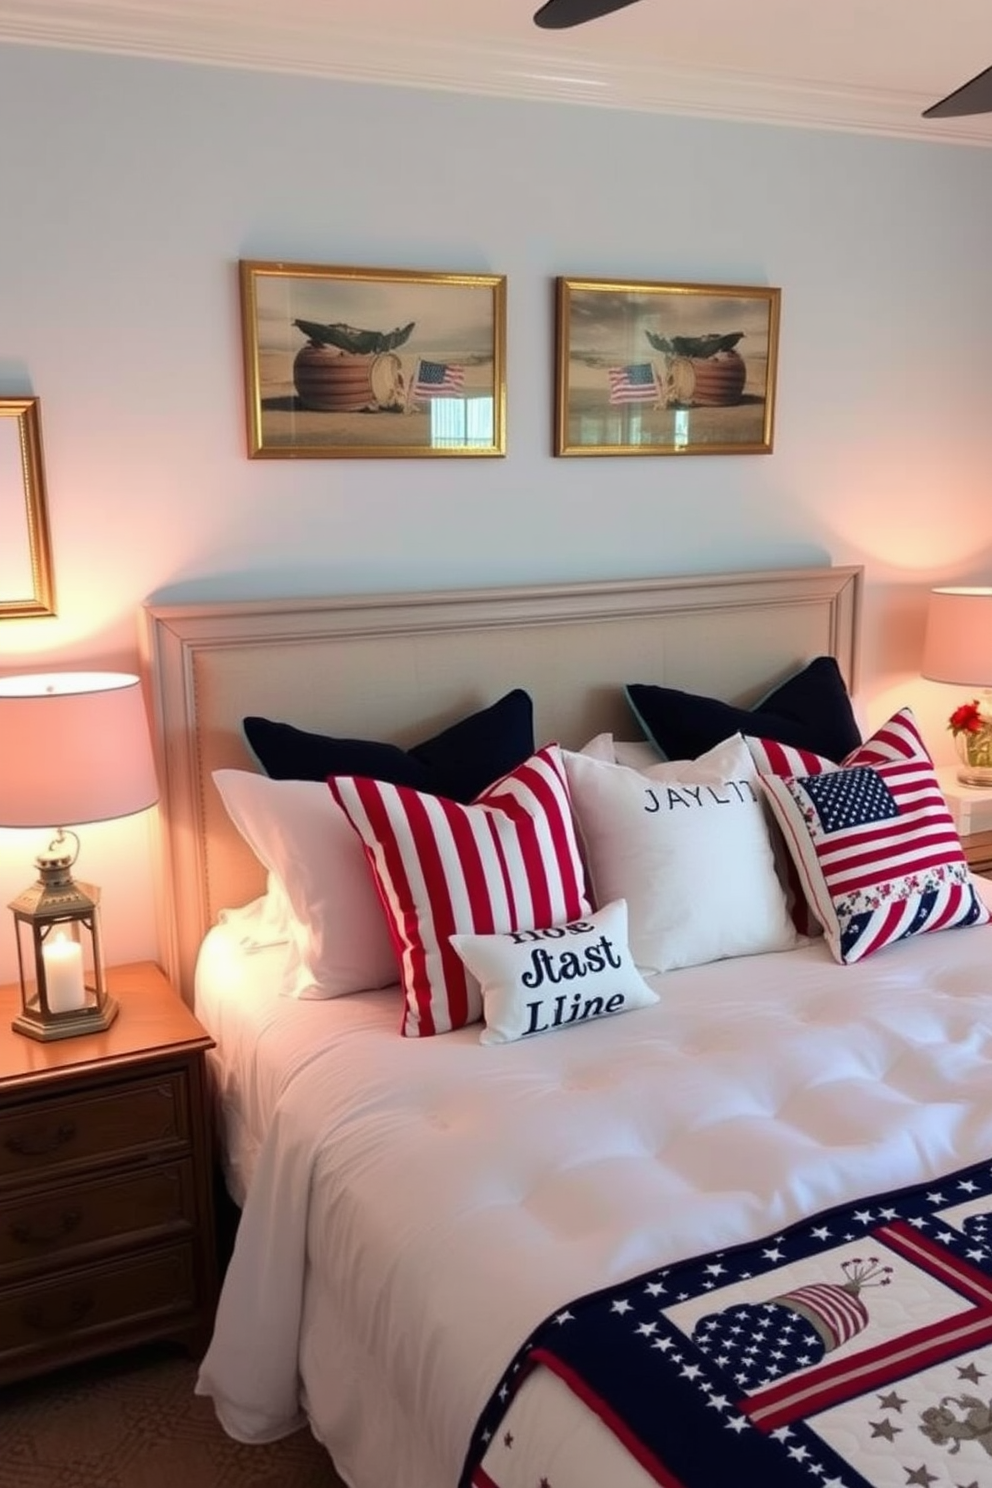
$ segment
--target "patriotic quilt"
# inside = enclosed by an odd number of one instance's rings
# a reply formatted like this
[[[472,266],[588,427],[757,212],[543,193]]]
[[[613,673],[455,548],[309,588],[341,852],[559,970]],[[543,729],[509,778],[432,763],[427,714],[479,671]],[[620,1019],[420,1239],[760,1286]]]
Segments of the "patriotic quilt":
[[[507,1423],[516,1393],[538,1365],[550,1371],[596,1413],[653,1479],[669,1488],[957,1488],[992,1486],[992,1163],[982,1162],[941,1179],[839,1207],[759,1241],[643,1274],[629,1282],[584,1296],[545,1319],[511,1361],[474,1431],[459,1488],[490,1488],[494,1483],[527,1482],[541,1488],[568,1488],[536,1455],[523,1475],[513,1469],[530,1444]]]

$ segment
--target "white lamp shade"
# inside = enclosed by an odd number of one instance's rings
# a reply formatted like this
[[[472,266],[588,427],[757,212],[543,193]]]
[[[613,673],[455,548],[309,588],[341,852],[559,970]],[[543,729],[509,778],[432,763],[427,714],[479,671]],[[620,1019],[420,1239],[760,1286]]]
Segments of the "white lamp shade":
[[[139,677],[128,674],[104,672],[71,672],[0,677],[0,826],[22,828],[57,828],[127,816],[151,806],[159,798],[150,739]]]
[[[978,688],[992,688],[992,587],[943,587],[932,590],[929,598],[922,669],[923,675],[931,680]]]

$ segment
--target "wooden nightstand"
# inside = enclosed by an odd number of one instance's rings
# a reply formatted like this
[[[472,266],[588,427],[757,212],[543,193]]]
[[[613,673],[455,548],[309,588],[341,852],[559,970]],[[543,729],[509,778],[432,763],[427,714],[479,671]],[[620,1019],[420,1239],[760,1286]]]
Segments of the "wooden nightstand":
[[[11,1031],[10,1023],[21,1002],[16,987],[0,990],[0,1384],[151,1339],[176,1339],[195,1352],[205,1347],[213,1321],[217,1284],[205,1054],[213,1043],[156,966],[145,962],[109,972],[108,987],[120,1004],[119,1016],[107,1031],[44,1043]]]
[[[968,786],[958,781],[954,767],[945,767],[937,770],[939,780],[964,848],[969,865],[974,872],[992,877],[992,788]]]

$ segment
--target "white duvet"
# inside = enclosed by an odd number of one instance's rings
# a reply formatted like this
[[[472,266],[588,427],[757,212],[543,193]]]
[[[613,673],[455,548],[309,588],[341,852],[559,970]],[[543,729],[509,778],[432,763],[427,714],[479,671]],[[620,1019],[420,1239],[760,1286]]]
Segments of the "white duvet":
[[[654,979],[658,1005],[510,1045],[482,1046],[475,1027],[424,1041],[399,1037],[399,992],[363,993],[329,1002],[298,1002],[279,995],[279,950],[243,954],[233,927],[218,927],[206,939],[198,969],[197,1010],[220,1044],[218,1067],[232,1188],[245,1210],[198,1389],[212,1397],[226,1431],[245,1442],[272,1439],[307,1419],[354,1488],[455,1488],[474,1421],[506,1363],[539,1320],[577,1295],[662,1264],[767,1234],[824,1207],[933,1176],[992,1155],[992,926],[951,931],[904,942],[855,967],[834,964],[824,943],[674,972]],[[597,1420],[583,1414],[564,1386],[537,1370],[515,1404],[561,1438],[555,1488],[624,1488],[645,1482]]]

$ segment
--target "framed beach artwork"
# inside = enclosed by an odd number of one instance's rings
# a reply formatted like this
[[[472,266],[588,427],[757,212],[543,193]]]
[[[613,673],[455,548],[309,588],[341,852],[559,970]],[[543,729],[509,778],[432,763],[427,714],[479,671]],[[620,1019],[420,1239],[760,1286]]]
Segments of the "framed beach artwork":
[[[39,398],[31,396],[0,399],[0,618],[19,619],[55,615],[53,568],[44,471]]]
[[[320,266],[242,260],[239,266],[242,314],[249,456],[253,458],[459,457],[502,456],[505,452],[505,276]]]
[[[781,290],[775,288],[558,278],[556,286],[556,403],[554,453],[565,456],[719,454],[751,454],[772,452]]]

